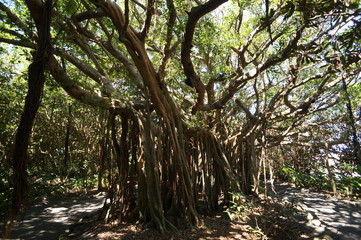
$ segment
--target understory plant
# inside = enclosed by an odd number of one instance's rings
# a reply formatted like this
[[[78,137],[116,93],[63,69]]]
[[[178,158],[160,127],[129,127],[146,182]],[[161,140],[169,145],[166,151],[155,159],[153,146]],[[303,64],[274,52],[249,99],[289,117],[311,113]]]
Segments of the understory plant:
[[[286,167],[278,171],[277,175],[281,180],[293,183],[297,186],[309,188],[314,188],[318,190],[324,190],[331,191],[332,189],[331,179],[330,179],[325,171],[321,168],[314,170],[310,173],[302,170],[296,170],[290,167]],[[336,176],[334,180],[336,184],[337,190],[341,195],[350,196],[356,198],[360,198],[361,190],[361,174],[360,167],[350,165],[346,163],[342,163],[336,172]]]

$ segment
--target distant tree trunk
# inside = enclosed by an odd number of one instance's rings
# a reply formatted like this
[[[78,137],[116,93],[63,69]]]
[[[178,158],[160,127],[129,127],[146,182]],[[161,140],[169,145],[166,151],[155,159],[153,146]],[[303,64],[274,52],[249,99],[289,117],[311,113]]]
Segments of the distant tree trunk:
[[[103,187],[103,177],[105,168],[105,164],[108,157],[109,142],[110,142],[109,138],[110,132],[110,127],[111,129],[110,123],[111,117],[111,113],[108,112],[107,114],[108,116],[106,121],[105,126],[101,124],[101,128],[105,127],[105,132],[100,141],[99,146],[100,149],[98,150],[100,151],[99,158],[98,178],[98,190],[101,190]]]
[[[337,195],[337,189],[335,181],[335,175],[333,170],[330,165],[329,160],[329,146],[327,146],[326,153],[325,152],[326,156],[326,159],[325,159],[327,171],[328,171],[328,176],[331,182],[332,190],[334,195]]]
[[[97,185],[97,189],[100,190],[103,188],[103,176],[104,164],[105,162],[103,158],[103,151],[105,142],[105,138],[106,137],[102,136],[98,144],[98,167],[97,171],[98,175]]]
[[[51,53],[51,47],[50,28],[52,5],[52,0],[48,0],[46,4],[42,4],[41,23],[38,27],[38,47],[34,53],[33,60],[28,69],[28,92],[25,100],[25,104],[16,135],[13,162],[13,180],[14,188],[12,198],[12,204],[7,221],[4,226],[3,232],[2,234],[3,238],[7,238],[11,232],[12,226],[19,212],[23,206],[27,187],[27,151],[33,123],[40,104],[45,78],[44,72],[49,61],[49,57]],[[31,2],[27,0],[27,5]]]
[[[69,103],[68,108],[68,120],[66,128],[66,133],[64,147],[65,148],[64,153],[64,161],[63,159],[64,170],[66,170],[69,159],[69,143],[70,135],[71,121],[72,115],[71,110],[71,106]]]
[[[99,144],[99,152],[100,152],[99,156],[98,175],[98,190],[102,190],[103,188],[103,178],[106,160],[107,158],[107,151],[109,142],[108,137],[108,131],[107,129],[106,136],[102,137],[102,138]]]
[[[357,131],[355,122],[355,118],[353,113],[351,100],[347,89],[347,85],[344,78],[343,77],[342,82],[343,87],[345,94],[347,103],[346,105],[348,113],[349,121],[351,128],[352,142],[353,146],[354,162],[359,165],[361,165],[361,148],[360,143],[358,140]]]

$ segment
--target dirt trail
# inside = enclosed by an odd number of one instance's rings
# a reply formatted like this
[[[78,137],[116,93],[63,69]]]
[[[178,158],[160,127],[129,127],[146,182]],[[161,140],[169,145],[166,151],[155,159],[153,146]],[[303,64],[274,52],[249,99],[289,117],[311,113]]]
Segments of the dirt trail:
[[[11,234],[10,239],[20,239],[53,240],[57,239],[71,224],[73,224],[81,218],[90,213],[100,209],[103,205],[105,195],[102,193],[97,193],[99,194],[84,196],[66,196],[62,198],[55,198],[47,200],[44,200],[28,208],[19,221],[15,223]]]
[[[303,224],[313,229],[315,235],[310,239],[339,240],[361,240],[361,201],[356,201],[342,200],[330,197],[323,193],[293,187],[286,184],[278,183],[275,185],[277,193],[273,197],[279,198],[283,201],[293,205],[307,216],[296,220],[298,223]],[[27,210],[22,220],[15,224],[11,239],[27,239],[48,240],[57,239],[68,228],[73,224],[86,215],[99,209],[103,206],[104,194],[99,194],[95,195],[78,197],[74,196],[52,199],[38,203]]]
[[[283,183],[275,185],[278,196],[282,198],[283,201],[287,201],[307,215],[307,222],[304,223],[314,230],[314,234],[318,239],[335,240],[361,240],[361,201],[342,200],[330,197],[324,193],[312,191],[307,189],[303,189],[292,187]]]

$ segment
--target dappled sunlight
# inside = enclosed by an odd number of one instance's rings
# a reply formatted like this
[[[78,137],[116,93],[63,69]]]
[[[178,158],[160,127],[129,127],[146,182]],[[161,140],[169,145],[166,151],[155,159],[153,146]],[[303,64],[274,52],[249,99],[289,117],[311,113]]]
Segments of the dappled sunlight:
[[[137,224],[125,223],[125,222],[114,225],[110,224],[104,224],[98,223],[93,227],[78,235],[74,235],[71,239],[136,239],[159,240],[167,240],[171,239],[176,240],[198,240],[202,239],[207,240],[217,240],[221,239],[225,240],[252,239],[259,239],[249,231],[249,226],[243,223],[227,220],[220,213],[213,217],[205,217],[205,225],[196,229],[187,229],[181,230],[178,234],[167,232],[164,235],[153,229],[148,229],[141,226],[143,225]]]
[[[297,204],[294,206],[300,211],[307,216],[307,220],[306,225],[314,230],[314,235],[319,236],[327,235],[336,238],[341,235],[343,239],[357,239],[361,234],[361,201],[354,201],[339,199],[330,196],[324,192],[318,191],[306,190],[306,194],[302,194],[297,188],[293,188],[281,184],[278,186],[282,188],[281,195],[287,197],[292,192],[293,197],[297,198]]]
[[[47,211],[51,213],[57,213],[68,210],[68,208],[60,207],[56,208],[46,208],[45,211]]]
[[[63,231],[71,239],[205,239],[269,239],[294,240],[325,236],[353,238],[360,236],[361,214],[359,202],[343,199],[361,199],[361,83],[361,13],[359,0],[258,0],[254,1],[238,0],[77,0],[0,0],[0,219],[5,217],[2,236],[25,239],[53,239]],[[266,186],[277,180],[294,183],[292,187],[279,183],[273,193]],[[92,195],[95,187],[108,193]]]
[[[98,210],[103,206],[104,198],[104,194],[94,196],[72,196],[56,198],[51,198],[36,204],[32,207],[28,208],[25,212],[22,219],[20,219],[14,226],[11,237],[25,239],[40,239],[47,240],[56,238],[61,234],[69,227],[85,215]]]

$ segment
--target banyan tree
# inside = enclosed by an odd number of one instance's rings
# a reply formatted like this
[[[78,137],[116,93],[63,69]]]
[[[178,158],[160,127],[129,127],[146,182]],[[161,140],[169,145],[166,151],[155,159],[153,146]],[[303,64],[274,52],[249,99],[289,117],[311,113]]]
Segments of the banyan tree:
[[[345,139],[313,140],[304,132],[318,124],[318,115],[337,105],[344,89],[356,79],[360,70],[360,11],[358,1],[318,0],[285,1],[279,0],[254,1],[200,0],[191,1],[171,0],[145,1],[79,0],[77,1],[53,1],[50,25],[49,55],[44,66],[46,81],[54,81],[72,97],[83,103],[107,110],[108,118],[99,155],[99,181],[106,179],[110,201],[105,217],[107,221],[114,219],[139,219],[161,231],[176,229],[178,221],[195,226],[201,224],[200,212],[211,213],[217,210],[220,204],[228,204],[232,192],[259,193],[260,180],[272,179],[272,169],[275,153],[280,151],[279,147],[305,143],[327,146],[335,142],[345,142]],[[0,42],[20,47],[29,52],[41,49],[40,40],[47,14],[47,4],[41,0],[3,1],[0,5],[1,15]],[[360,144],[354,139],[355,161],[360,161]],[[25,155],[15,161],[27,162]]]

